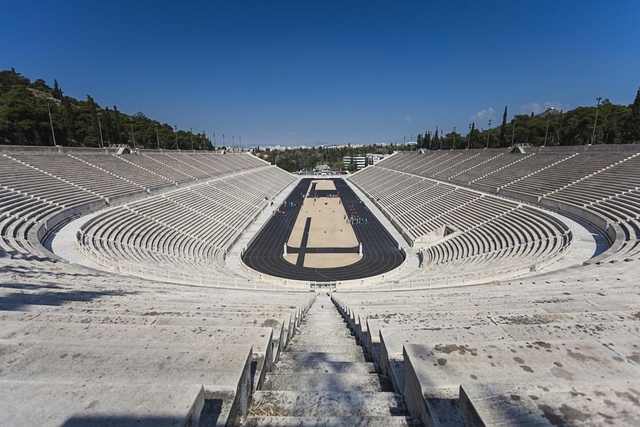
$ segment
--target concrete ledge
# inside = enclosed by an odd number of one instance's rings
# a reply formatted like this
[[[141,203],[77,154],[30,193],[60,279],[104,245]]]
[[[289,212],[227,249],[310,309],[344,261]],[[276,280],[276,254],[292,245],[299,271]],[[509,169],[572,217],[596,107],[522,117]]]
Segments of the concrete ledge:
[[[167,385],[172,389],[183,385],[198,384],[204,387],[205,399],[209,389],[218,391],[221,387],[236,390],[230,413],[232,418],[246,414],[250,402],[251,388],[251,370],[252,350],[250,346],[235,346],[229,345],[216,349],[193,346],[178,346],[149,343],[144,344],[101,342],[97,343],[59,342],[44,342],[9,340],[0,340],[0,350],[3,355],[0,359],[3,369],[0,375],[0,381],[22,381],[44,383],[120,384],[135,385],[161,385],[166,391]]]
[[[203,386],[198,384],[176,385],[169,389],[164,385],[152,384],[138,385],[126,384],[66,383],[45,383],[22,381],[0,381],[0,425],[16,427],[49,426],[79,427],[83,426],[102,427],[120,425],[183,427],[198,426],[205,400]]]
[[[640,425],[640,409],[637,402],[638,391],[634,383],[625,381],[611,383],[575,384],[568,386],[560,386],[555,383],[525,384],[492,384],[476,385],[466,384],[460,387],[460,404],[467,426],[472,427],[540,425],[539,426],[563,425],[572,426],[615,425]]]

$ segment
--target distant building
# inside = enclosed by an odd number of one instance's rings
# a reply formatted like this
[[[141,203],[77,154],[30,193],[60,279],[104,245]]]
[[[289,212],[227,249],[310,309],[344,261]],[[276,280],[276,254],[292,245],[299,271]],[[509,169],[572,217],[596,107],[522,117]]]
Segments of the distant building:
[[[366,167],[367,165],[367,157],[365,156],[347,156],[343,157],[343,162],[346,168],[347,167],[351,164],[355,163],[358,170],[360,170]]]
[[[379,162],[383,160],[390,155],[382,154],[370,154],[370,153],[366,155],[367,159],[367,165],[375,165]]]
[[[355,163],[359,171],[369,165],[374,165],[381,161],[390,155],[383,154],[373,154],[369,153],[364,156],[347,156],[343,157],[343,162],[346,168],[347,167],[354,162]]]
[[[541,117],[545,117],[549,115],[554,115],[561,114],[561,110],[551,107],[548,107],[542,112],[537,115],[537,116]]]

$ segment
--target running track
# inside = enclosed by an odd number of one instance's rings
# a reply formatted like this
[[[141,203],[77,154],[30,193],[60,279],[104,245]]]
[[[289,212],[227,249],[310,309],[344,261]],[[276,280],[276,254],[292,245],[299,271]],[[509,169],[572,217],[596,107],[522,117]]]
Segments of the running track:
[[[283,246],[288,240],[303,201],[303,196],[309,187],[311,179],[307,178],[301,180],[286,200],[296,206],[279,206],[286,215],[274,214],[250,244],[242,256],[242,260],[250,268],[268,275],[290,279],[314,282],[325,282],[357,279],[382,274],[400,266],[406,257],[398,248],[398,244],[383,226],[358,198],[344,180],[338,178],[333,180],[346,211],[350,214],[354,211],[357,216],[367,219],[367,223],[354,223],[352,227],[359,242],[363,243],[363,257],[357,262],[349,266],[332,268],[311,268],[294,265],[283,259]]]

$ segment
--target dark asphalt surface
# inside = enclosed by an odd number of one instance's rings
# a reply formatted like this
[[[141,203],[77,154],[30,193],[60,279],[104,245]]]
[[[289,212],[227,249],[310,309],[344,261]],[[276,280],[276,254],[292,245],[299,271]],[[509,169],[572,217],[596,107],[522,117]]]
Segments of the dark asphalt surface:
[[[291,264],[283,258],[283,246],[288,240],[301,207],[304,195],[309,187],[311,179],[307,178],[301,181],[279,208],[284,214],[274,214],[248,247],[242,257],[245,264],[255,270],[273,276],[296,280],[323,282],[351,280],[382,274],[401,265],[405,258],[403,253],[398,249],[398,244],[377,219],[359,199],[348,185],[340,177],[333,180],[346,211],[350,217],[361,218],[359,222],[353,222],[353,228],[357,238],[363,245],[363,257],[357,262],[349,266],[332,268],[309,268]],[[342,248],[315,250],[310,247],[308,252],[357,252],[357,248]],[[291,253],[298,253],[298,264],[300,264],[301,251],[306,252],[304,242],[299,250],[292,248]],[[318,191],[318,196],[325,196],[334,192],[328,191]]]

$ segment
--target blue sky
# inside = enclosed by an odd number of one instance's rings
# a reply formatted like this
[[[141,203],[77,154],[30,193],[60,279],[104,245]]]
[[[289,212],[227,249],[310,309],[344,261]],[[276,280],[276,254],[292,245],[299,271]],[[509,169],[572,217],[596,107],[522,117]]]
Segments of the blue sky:
[[[18,1],[4,3],[0,39],[0,69],[13,68],[31,78],[57,79],[66,94],[83,99],[88,93],[102,106],[117,105],[120,110],[131,114],[141,111],[148,116],[187,129],[241,137],[244,145],[296,144],[395,141],[439,128],[466,133],[471,122],[484,129],[493,111],[493,126],[499,124],[505,104],[510,116],[552,106],[565,109],[594,104],[597,95],[617,103],[631,103],[640,84],[640,2],[636,0],[590,1],[497,1],[475,2],[449,1],[227,1]]]

